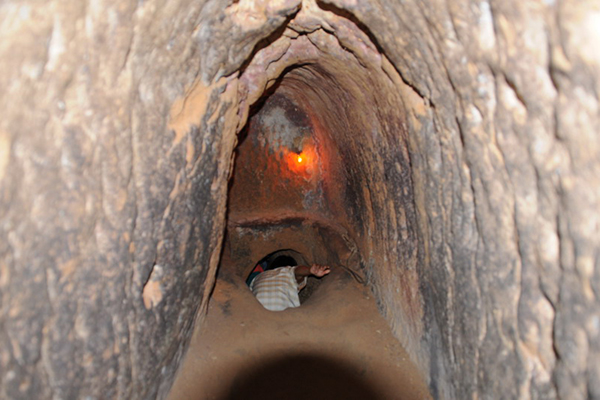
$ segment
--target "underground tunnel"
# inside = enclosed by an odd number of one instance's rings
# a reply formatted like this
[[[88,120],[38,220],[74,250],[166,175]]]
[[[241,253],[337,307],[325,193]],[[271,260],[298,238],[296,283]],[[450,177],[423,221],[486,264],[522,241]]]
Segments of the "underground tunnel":
[[[3,115],[0,133],[0,397],[9,399],[354,398],[361,399],[600,398],[600,113],[598,103],[600,88],[600,9],[595,1],[485,1],[219,0],[47,2],[16,0],[0,5],[0,87]],[[245,282],[255,266],[275,253],[291,256],[300,264],[321,263],[333,268],[327,277],[309,279],[299,307],[279,312],[264,310]]]

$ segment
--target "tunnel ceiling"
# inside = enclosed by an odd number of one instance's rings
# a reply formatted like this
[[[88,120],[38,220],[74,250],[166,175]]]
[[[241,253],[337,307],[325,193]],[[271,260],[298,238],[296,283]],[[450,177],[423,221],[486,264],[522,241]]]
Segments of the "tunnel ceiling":
[[[153,398],[166,396],[195,324],[202,324],[218,265],[225,232],[229,185],[229,231],[248,234],[263,225],[300,223],[317,235],[334,238],[374,291],[380,310],[427,380],[434,398],[577,398],[600,397],[600,304],[600,225],[599,54],[597,48],[600,11],[594,1],[388,1],[384,0],[160,1],[37,2],[24,0],[0,5],[0,89],[3,113],[0,125],[0,248],[1,341],[1,396],[9,398]],[[312,166],[294,171],[287,154],[312,153]],[[240,193],[254,178],[266,184],[266,192]],[[291,182],[281,199],[269,198],[268,191],[279,189],[282,182]],[[233,169],[237,141],[239,166],[242,178],[236,179]],[[259,176],[266,169],[278,171],[266,180]]]

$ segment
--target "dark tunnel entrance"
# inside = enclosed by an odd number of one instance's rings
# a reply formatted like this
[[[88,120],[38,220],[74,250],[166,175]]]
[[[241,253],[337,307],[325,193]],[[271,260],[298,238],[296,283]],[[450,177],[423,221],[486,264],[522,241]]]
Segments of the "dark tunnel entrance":
[[[301,253],[291,249],[281,249],[266,255],[258,261],[251,264],[251,270],[245,272],[241,277],[246,277],[245,282],[248,287],[250,287],[253,280],[255,278],[262,272],[282,267],[289,266],[307,265],[309,264]],[[300,303],[304,303],[318,287],[322,282],[313,276],[309,276],[306,284],[299,294]]]
[[[256,262],[251,264],[253,266],[250,272],[246,272],[243,276],[247,276],[245,282],[249,286],[254,278],[260,273],[269,270],[285,266],[296,266],[306,264],[302,261],[297,261],[302,258],[301,254],[290,249],[281,249],[269,254],[268,254]]]

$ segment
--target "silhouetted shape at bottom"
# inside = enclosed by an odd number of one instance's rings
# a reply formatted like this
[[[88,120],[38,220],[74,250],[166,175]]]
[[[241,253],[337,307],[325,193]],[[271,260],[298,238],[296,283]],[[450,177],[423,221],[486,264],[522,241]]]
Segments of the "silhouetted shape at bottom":
[[[241,374],[235,378],[232,386],[222,400],[249,400],[258,399],[265,400],[283,399],[287,400],[306,399],[314,400],[325,399],[363,400],[367,399],[374,400],[390,398],[379,393],[374,386],[363,377],[366,371],[359,366],[347,364],[343,361],[319,355],[294,355],[278,358],[272,358]]]

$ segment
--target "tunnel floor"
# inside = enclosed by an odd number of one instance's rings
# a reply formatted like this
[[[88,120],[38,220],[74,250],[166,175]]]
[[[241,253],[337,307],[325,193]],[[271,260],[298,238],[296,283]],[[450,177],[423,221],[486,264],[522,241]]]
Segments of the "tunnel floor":
[[[169,400],[198,399],[421,399],[431,398],[424,382],[399,342],[394,338],[388,325],[378,311],[375,300],[369,289],[358,283],[343,269],[333,268],[331,274],[324,278],[321,285],[301,307],[274,313],[263,308],[253,296],[243,281],[227,268],[228,261],[224,256],[205,320],[195,331],[188,351],[169,396]]]

